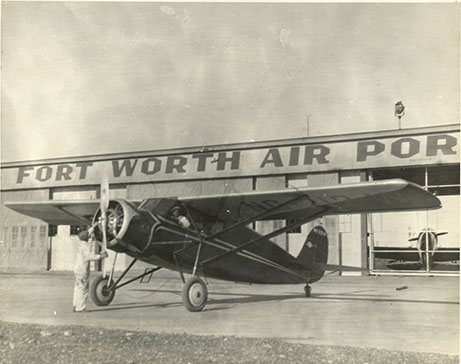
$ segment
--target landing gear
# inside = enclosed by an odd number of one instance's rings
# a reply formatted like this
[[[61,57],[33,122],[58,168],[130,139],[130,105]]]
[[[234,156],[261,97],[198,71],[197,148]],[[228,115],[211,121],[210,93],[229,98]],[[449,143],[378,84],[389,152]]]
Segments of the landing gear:
[[[105,277],[101,274],[99,275],[92,281],[90,289],[91,297],[94,303],[98,306],[105,306],[109,305],[112,301],[115,295],[115,291],[120,288],[137,280],[146,276],[152,275],[152,273],[162,268],[158,267],[150,269],[146,269],[145,272],[123,283],[119,283],[127,273],[130,270],[137,260],[136,257],[128,266],[118,279],[114,282],[112,279],[107,276]],[[113,274],[114,268],[112,270],[111,277]]]
[[[312,289],[307,283],[306,286],[304,288],[305,296],[309,298],[310,296],[311,298],[311,293]]]
[[[111,279],[109,284],[109,277],[104,277],[100,275],[95,278],[91,284],[91,297],[94,303],[98,306],[105,306],[109,305],[112,301],[115,295],[115,290],[114,281]]]
[[[199,230],[190,214],[186,209],[187,217],[199,240],[191,278],[185,282],[182,292],[182,301],[187,310],[191,312],[198,312],[203,310],[207,303],[208,293],[206,285],[198,276],[203,271],[200,262],[200,256],[201,250],[204,245],[204,239],[203,235]],[[175,253],[175,260],[178,265],[178,269],[184,283],[184,278]]]
[[[207,302],[207,296],[208,294],[206,285],[203,280],[197,277],[192,277],[187,281],[183,287],[182,293],[182,297],[183,303],[187,310],[191,312],[198,312],[202,310],[205,306]]]

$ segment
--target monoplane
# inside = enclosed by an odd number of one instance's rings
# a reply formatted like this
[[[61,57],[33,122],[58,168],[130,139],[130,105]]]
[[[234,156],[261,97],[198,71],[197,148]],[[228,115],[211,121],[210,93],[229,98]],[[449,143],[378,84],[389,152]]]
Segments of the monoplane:
[[[386,259],[392,263],[407,262],[417,262],[422,269],[433,268],[435,263],[440,262],[448,262],[459,261],[459,248],[442,247],[440,246],[438,237],[449,233],[445,231],[437,232],[432,229],[426,229],[416,234],[418,235],[407,240],[410,242],[414,242],[416,246],[404,247],[389,246],[373,247],[375,258]]]
[[[161,268],[177,271],[183,282],[182,298],[185,306],[189,311],[200,311],[206,306],[208,294],[205,277],[238,282],[266,284],[305,284],[305,295],[311,296],[311,284],[319,280],[330,267],[327,263],[328,255],[328,239],[326,230],[319,224],[310,231],[298,256],[294,257],[270,239],[326,215],[428,209],[440,208],[440,201],[429,192],[412,183],[398,179],[323,187],[290,188],[275,191],[253,192],[191,197],[163,198],[148,198],[144,200],[109,199],[108,185],[102,183],[100,200],[78,201],[10,202],[7,206],[16,211],[54,225],[97,224],[97,237],[108,249],[131,256],[133,260],[118,279],[114,281],[114,266],[109,275],[102,274],[93,281],[91,290],[93,299],[97,305],[108,305],[113,299],[117,289]],[[252,229],[253,222],[280,219],[288,221],[284,227],[263,235]],[[120,281],[138,260],[153,264],[153,268],[126,282]],[[185,274],[192,275],[187,280]]]

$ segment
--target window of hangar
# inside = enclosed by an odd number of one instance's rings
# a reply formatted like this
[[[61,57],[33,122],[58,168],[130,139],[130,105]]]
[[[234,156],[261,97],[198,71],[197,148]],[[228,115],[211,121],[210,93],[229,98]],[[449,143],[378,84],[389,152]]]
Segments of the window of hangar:
[[[416,167],[400,168],[394,168],[378,170],[372,170],[370,174],[373,180],[379,180],[396,178],[400,178],[417,184],[438,195],[460,195],[460,165],[447,165],[445,166]]]

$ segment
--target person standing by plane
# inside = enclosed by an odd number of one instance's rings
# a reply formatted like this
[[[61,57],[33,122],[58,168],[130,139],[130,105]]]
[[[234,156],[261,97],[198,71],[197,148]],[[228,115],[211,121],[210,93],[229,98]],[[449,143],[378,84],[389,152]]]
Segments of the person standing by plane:
[[[103,252],[100,254],[94,254],[95,245],[97,241],[94,234],[94,229],[96,224],[88,229],[82,230],[79,234],[80,243],[78,247],[75,265],[74,268],[75,280],[73,302],[73,312],[82,312],[86,311],[86,305],[89,289],[90,261],[95,261],[108,256],[107,252]]]

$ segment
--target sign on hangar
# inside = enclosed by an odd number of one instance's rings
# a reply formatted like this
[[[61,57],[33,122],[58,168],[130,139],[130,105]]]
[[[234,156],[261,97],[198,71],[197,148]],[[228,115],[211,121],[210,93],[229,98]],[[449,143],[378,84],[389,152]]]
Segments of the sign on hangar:
[[[203,147],[200,151],[170,154],[166,153],[140,157],[124,157],[107,160],[82,160],[66,163],[29,164],[3,168],[2,189],[7,190],[78,185],[98,184],[103,174],[107,175],[112,183],[127,183],[165,181],[171,180],[271,175],[277,174],[320,172],[339,170],[346,170],[380,168],[391,166],[432,165],[452,163],[459,163],[459,133],[451,132],[447,133],[405,135],[396,137],[368,138],[341,141],[337,140],[315,143],[295,144],[291,145],[224,149],[214,151]]]

